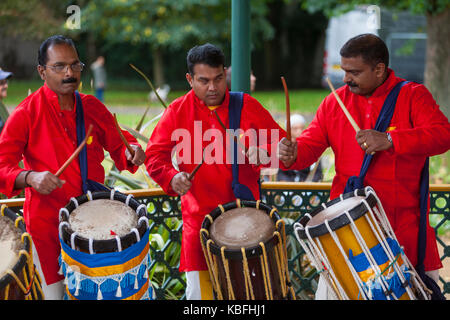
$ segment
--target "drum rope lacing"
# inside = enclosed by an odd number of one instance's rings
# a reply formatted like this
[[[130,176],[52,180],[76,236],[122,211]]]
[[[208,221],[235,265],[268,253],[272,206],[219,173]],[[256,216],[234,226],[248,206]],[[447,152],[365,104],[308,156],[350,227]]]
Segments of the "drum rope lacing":
[[[390,263],[382,271],[380,269],[348,211],[343,213],[350,222],[350,227],[357,241],[365,255],[370,266],[375,275],[370,277],[370,282],[378,282],[382,287],[387,298],[391,299],[390,294],[393,298],[397,299],[385,279],[384,273],[393,267],[410,299],[416,298],[405,277],[404,272],[412,274],[411,278],[424,298],[428,299],[423,289],[427,287],[419,284],[420,279],[404,253],[401,247],[398,255],[394,256],[391,248],[386,239],[387,236],[398,242],[393,231],[386,214],[378,198],[372,188],[368,187],[365,189],[367,197],[362,201],[367,210],[368,214],[363,215],[387,256]],[[326,276],[322,277],[331,289],[331,294],[344,295],[340,298],[349,299],[337,278],[327,258],[326,252],[322,246],[321,242],[318,237],[315,241],[311,236],[309,230],[312,227],[296,223],[294,227],[296,237],[307,254],[312,263],[320,273],[329,271],[331,279]],[[339,239],[330,226],[327,218],[324,223],[335,244],[339,249],[359,289],[358,299],[362,292],[365,299],[372,299],[372,294],[369,283],[364,282],[353,267],[339,241]],[[373,210],[366,200],[370,194],[375,197],[376,203]],[[299,236],[297,229],[304,230],[308,241],[303,241]],[[402,268],[397,264],[400,256],[405,263]],[[310,219],[313,218],[308,214],[304,214]],[[377,220],[379,224],[372,222]],[[381,228],[384,228],[385,232],[382,232]],[[339,199],[343,200],[342,194]],[[357,196],[356,189],[354,195]],[[377,218],[375,220],[374,211]],[[406,269],[408,265],[410,270]],[[323,205],[325,209],[328,207]]]
[[[26,300],[31,300],[34,298],[38,298],[38,296],[44,297],[44,295],[41,286],[41,281],[39,273],[37,273],[33,262],[32,255],[32,242],[30,234],[24,231],[21,236],[21,240],[22,244],[25,244],[25,238],[29,239],[28,240],[29,246],[29,252],[23,249],[19,251],[19,256],[17,260],[18,262],[23,254],[26,258],[26,262],[23,268],[22,267],[23,283],[17,274],[10,268],[9,268],[4,271],[12,277],[13,277],[21,291],[22,291],[24,295]],[[4,296],[4,300],[8,300],[11,283],[9,283],[5,288]],[[14,222],[15,227],[18,228],[19,223],[24,221],[23,217],[17,216]],[[1,207],[1,215],[5,216],[4,212],[7,207],[4,203]],[[29,280],[29,271],[31,273],[31,277]]]
[[[278,238],[278,244],[274,247],[275,253],[275,257],[281,283],[282,293],[283,297],[287,297],[288,291],[288,285],[290,282],[287,259],[287,252],[284,250],[286,242],[285,229],[285,224],[283,220],[278,220],[275,225],[276,229],[280,230],[284,236],[282,237],[279,231],[274,231],[273,236]],[[212,253],[211,246],[215,242],[211,239],[206,240],[206,249],[202,238],[202,234],[209,238],[209,231],[203,228],[200,231],[201,244],[206,256],[206,261],[213,287],[219,299],[222,301],[223,297],[218,274],[219,274],[218,258]],[[259,246],[263,252],[260,258],[262,272],[266,298],[273,301],[273,294],[269,264],[266,248],[264,243],[260,241]],[[243,260],[243,274],[247,300],[255,298],[253,287],[251,280],[250,272],[245,248],[241,247],[241,251]],[[220,246],[220,256],[224,267],[228,296],[229,300],[236,300],[231,280],[228,260],[225,255],[226,246]],[[208,213],[205,217],[212,224],[214,220]],[[291,296],[295,299],[295,294],[292,287],[289,286]],[[274,206],[269,215],[271,218],[277,210]],[[224,207],[219,204],[218,207],[223,214],[225,211]],[[237,207],[241,207],[241,203],[239,199],[236,200]],[[256,209],[259,209],[260,199],[256,203]]]

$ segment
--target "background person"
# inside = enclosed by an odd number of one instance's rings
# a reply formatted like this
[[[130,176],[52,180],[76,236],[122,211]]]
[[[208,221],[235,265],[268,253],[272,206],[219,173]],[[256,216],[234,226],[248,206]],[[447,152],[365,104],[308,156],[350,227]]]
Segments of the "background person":
[[[102,102],[104,102],[104,92],[106,88],[106,84],[107,76],[105,66],[105,59],[103,56],[99,56],[94,63],[91,64],[91,69],[93,73],[94,82],[95,96]]]
[[[10,72],[4,71],[0,68],[0,133],[1,133],[5,124],[5,123],[9,116],[9,113],[5,105],[2,100],[7,97],[8,83],[8,79],[9,79],[14,75]]]
[[[314,182],[318,182],[323,179],[323,175],[321,161],[317,161],[310,166],[304,169],[300,170],[285,170],[279,169],[277,173],[277,181],[301,182],[305,181],[309,178]],[[291,135],[294,140],[301,134],[305,127],[306,123],[305,119],[302,115],[298,114],[293,114],[290,119],[291,127]],[[312,177],[309,176],[312,175]]]

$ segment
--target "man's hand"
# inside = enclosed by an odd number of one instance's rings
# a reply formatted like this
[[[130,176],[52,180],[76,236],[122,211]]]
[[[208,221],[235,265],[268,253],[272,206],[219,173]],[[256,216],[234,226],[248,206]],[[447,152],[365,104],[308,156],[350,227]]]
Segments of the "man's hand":
[[[134,157],[131,154],[128,149],[124,149],[127,151],[125,151],[126,159],[136,166],[139,166],[144,163],[146,157],[145,153],[141,147],[137,145],[131,145],[131,148],[133,148],[135,152]]]
[[[48,171],[40,172],[31,171],[26,178],[25,184],[27,184],[37,191],[42,194],[47,195],[57,188],[61,188],[66,181],[60,179]]]
[[[295,141],[290,141],[286,138],[284,136],[278,144],[278,156],[284,165],[284,166],[289,167],[296,161],[297,157],[297,142]]]
[[[263,149],[256,146],[250,146],[247,151],[246,156],[248,159],[250,164],[252,164],[258,166],[262,164],[266,165],[270,162],[270,158],[268,155],[267,151]]]
[[[380,132],[376,130],[370,130],[360,130],[356,135],[356,139],[362,150],[367,154],[375,154],[375,152],[386,150],[392,147],[392,143],[389,141],[385,132]]]
[[[188,173],[184,172],[180,172],[175,175],[172,179],[170,183],[171,186],[173,190],[181,196],[186,194],[189,189],[191,188],[192,184],[188,179],[189,175]]]

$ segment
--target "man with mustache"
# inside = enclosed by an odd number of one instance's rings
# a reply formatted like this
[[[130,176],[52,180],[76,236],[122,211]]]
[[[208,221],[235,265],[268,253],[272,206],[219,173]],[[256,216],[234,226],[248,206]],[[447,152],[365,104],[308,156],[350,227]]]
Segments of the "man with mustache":
[[[115,127],[113,116],[99,100],[92,96],[79,93],[81,104],[76,103],[76,90],[79,86],[81,74],[84,64],[80,61],[75,45],[71,39],[58,35],[49,38],[42,43],[39,49],[37,70],[45,84],[21,102],[9,118],[0,139],[0,191],[9,197],[17,195],[25,188],[25,202],[23,208],[23,214],[27,229],[33,240],[33,259],[43,279],[43,289],[46,299],[61,299],[63,295],[63,278],[59,273],[58,258],[60,254],[60,245],[58,237],[59,209],[65,206],[72,197],[77,197],[83,193],[82,179],[79,158],[72,161],[59,177],[54,175],[76,149],[78,145],[77,131],[83,128],[77,120],[77,112],[83,110],[85,127],[94,126],[85,146],[87,153],[87,178],[103,184],[105,172],[101,163],[104,158],[104,149],[108,151],[119,170],[128,170],[133,173],[145,161],[145,153],[135,139],[127,131],[122,132],[136,152],[133,158],[122,142],[120,136]],[[23,159],[24,168],[19,167],[18,163]]]
[[[399,93],[392,118],[385,132],[373,130],[385,100],[395,85],[403,80],[395,75],[394,71],[388,67],[389,55],[386,45],[380,38],[372,34],[362,34],[347,41],[340,51],[341,57],[341,67],[345,73],[343,81],[347,84],[336,91],[361,130],[357,134],[338,104],[333,94],[328,95],[320,105],[312,122],[293,143],[284,139],[279,143],[279,155],[285,169],[302,169],[314,163],[327,147],[331,147],[335,155],[335,165],[336,173],[332,185],[330,199],[334,199],[343,193],[350,177],[359,175],[364,154],[373,155],[370,165],[364,180],[364,186],[371,186],[378,195],[396,235],[412,265],[416,266],[418,259],[418,238],[420,207],[419,205],[421,173],[428,157],[446,152],[450,147],[450,124],[428,90],[423,85],[411,82],[404,84]],[[427,222],[426,256],[424,262],[425,270],[437,282],[442,265],[437,248],[434,231]],[[317,297],[325,298],[327,294]]]
[[[12,73],[11,72],[3,71],[0,67],[0,133],[1,133],[5,124],[5,123],[9,116],[9,113],[5,105],[3,104],[2,100],[7,97],[8,83],[8,79],[12,77]]]
[[[186,273],[187,284],[186,293],[187,299],[204,300],[212,299],[212,288],[206,262],[202,251],[200,239],[200,228],[205,216],[219,205],[237,200],[232,188],[232,166],[225,160],[228,149],[226,143],[215,136],[209,141],[202,140],[206,132],[220,131],[222,137],[227,136],[222,124],[228,128],[230,121],[231,95],[227,88],[225,61],[224,53],[214,45],[205,44],[193,47],[188,53],[187,58],[188,71],[186,78],[192,90],[183,96],[173,101],[164,113],[153,132],[146,150],[146,167],[151,177],[171,196],[181,196],[181,207],[183,224],[181,256],[179,270]],[[280,138],[286,134],[257,100],[244,93],[239,127],[244,132],[249,129],[267,129],[268,136],[264,146],[260,144],[254,147],[248,147],[248,161],[239,165],[239,183],[246,185],[255,200],[260,198],[259,185],[260,167],[253,157],[259,153],[261,157],[270,153],[272,143],[276,146],[279,140],[271,135],[271,129],[277,130]],[[189,152],[194,160],[187,163],[181,162],[177,156],[178,169],[173,166],[171,154],[177,147],[177,141],[172,140],[172,136],[176,130],[183,130],[190,133],[189,139],[194,150],[183,150],[183,152]],[[211,143],[217,143],[223,151],[223,162],[210,160],[206,151],[205,161],[191,181],[187,178],[197,165],[195,158],[202,159],[201,154],[194,155],[196,150],[200,151]],[[249,146],[248,142],[240,138],[241,143]],[[195,126],[201,122],[201,127]],[[197,136],[200,140],[194,141]],[[198,144],[199,148],[194,147]]]

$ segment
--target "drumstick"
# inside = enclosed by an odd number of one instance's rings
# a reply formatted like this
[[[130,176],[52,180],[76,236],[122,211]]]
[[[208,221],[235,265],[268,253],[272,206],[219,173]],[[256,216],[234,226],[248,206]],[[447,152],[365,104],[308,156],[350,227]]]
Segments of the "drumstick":
[[[201,166],[203,164],[204,160],[204,148],[202,151],[202,162],[196,166],[189,176],[188,179],[190,181],[192,180],[194,176]]]
[[[287,85],[285,80],[283,76],[281,76],[281,79],[284,89],[286,101],[286,136],[287,140],[291,141],[291,132],[290,113],[290,106],[289,95]]]
[[[360,130],[359,126],[356,123],[341,100],[335,90],[331,82],[328,77],[326,79],[328,83],[328,84],[340,106],[344,112],[346,116],[355,130],[357,132],[361,131]]]
[[[135,151],[130,145],[124,136],[119,125],[117,121],[116,115],[114,112],[114,122],[117,130],[123,143],[124,143],[126,147],[130,153],[133,158],[135,154]]]
[[[71,156],[66,161],[57,172],[54,176],[59,177],[62,173],[68,166],[78,155],[79,154],[86,143],[90,135],[93,128],[93,126],[91,123],[84,139],[77,148]]]

